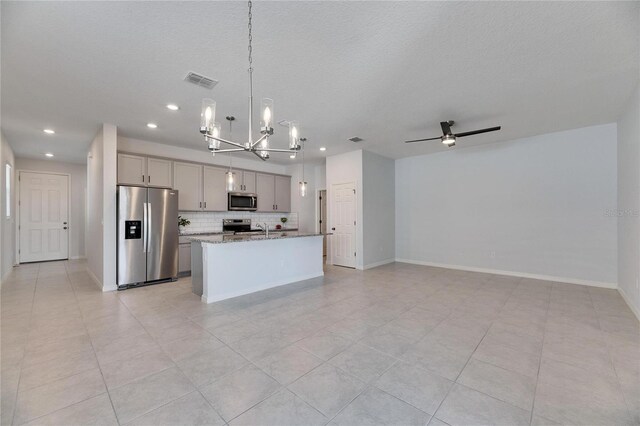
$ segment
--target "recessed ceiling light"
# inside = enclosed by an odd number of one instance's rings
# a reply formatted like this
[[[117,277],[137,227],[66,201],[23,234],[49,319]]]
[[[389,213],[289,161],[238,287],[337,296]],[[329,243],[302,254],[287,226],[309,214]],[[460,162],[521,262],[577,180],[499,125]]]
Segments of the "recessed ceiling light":
[[[157,124],[153,123],[147,123],[147,127],[152,129],[156,129],[158,127]]]
[[[55,134],[55,131],[51,129],[44,129],[43,131],[48,134]]]
[[[320,149],[319,147],[320,151],[326,151],[326,147],[320,147]]]
[[[50,153],[45,153],[45,156],[48,157],[54,157],[54,154]]]
[[[168,104],[166,105],[167,109],[174,111],[180,110],[179,109],[179,107],[177,105],[173,104]]]

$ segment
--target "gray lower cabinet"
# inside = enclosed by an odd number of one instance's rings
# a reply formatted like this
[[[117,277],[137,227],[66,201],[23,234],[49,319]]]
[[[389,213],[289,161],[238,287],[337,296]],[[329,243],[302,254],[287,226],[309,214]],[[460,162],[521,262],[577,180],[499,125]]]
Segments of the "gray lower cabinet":
[[[185,243],[179,243],[179,259],[178,270],[181,275],[186,275],[191,272],[191,242]]]

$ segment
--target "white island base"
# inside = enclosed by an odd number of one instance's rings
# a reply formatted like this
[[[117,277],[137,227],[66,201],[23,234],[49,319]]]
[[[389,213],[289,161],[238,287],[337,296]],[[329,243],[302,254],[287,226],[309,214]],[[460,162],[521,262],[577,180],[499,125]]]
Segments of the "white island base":
[[[207,238],[193,239],[192,244],[192,280],[194,280],[194,292],[198,293],[199,279],[202,286],[202,302],[211,303],[307,279],[323,276],[323,235],[301,235],[279,238],[246,239],[239,241],[220,241],[212,237],[210,243]],[[201,251],[201,264],[198,256]]]

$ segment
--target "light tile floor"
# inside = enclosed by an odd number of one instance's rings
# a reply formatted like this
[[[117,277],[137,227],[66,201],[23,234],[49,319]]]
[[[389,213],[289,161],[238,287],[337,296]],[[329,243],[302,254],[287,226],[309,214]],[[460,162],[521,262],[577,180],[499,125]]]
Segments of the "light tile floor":
[[[181,424],[242,425],[349,425],[566,424],[603,425],[640,423],[640,325],[615,290],[393,263],[364,272],[328,267],[324,277],[206,306],[190,292],[190,280],[110,293],[99,292],[80,261],[23,265],[16,268],[1,290],[2,424],[82,425],[93,424],[177,425]]]

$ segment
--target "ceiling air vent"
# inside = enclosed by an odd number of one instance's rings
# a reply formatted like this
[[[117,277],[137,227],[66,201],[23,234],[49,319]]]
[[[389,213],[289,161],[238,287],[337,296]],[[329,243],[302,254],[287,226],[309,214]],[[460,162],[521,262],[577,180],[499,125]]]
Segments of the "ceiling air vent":
[[[355,136],[354,137],[347,139],[350,141],[355,143],[363,141],[363,139],[359,137]]]
[[[213,89],[218,82],[219,81],[204,76],[193,72],[189,72],[186,76],[184,80],[190,83],[203,87],[207,89]]]

